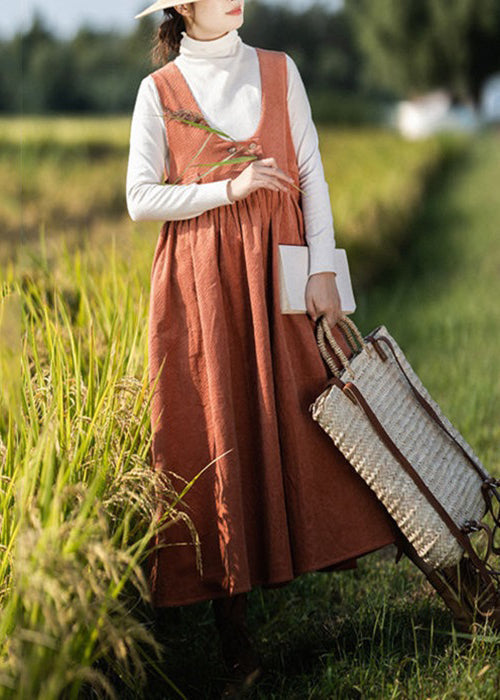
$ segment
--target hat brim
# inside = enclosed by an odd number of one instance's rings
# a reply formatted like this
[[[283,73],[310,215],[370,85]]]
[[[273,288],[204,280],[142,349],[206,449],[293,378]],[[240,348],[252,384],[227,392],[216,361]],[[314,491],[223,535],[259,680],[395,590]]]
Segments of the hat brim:
[[[141,18],[156,11],[167,9],[173,7],[177,5],[191,3],[199,0],[157,0],[143,11],[135,16],[134,18],[137,19]]]

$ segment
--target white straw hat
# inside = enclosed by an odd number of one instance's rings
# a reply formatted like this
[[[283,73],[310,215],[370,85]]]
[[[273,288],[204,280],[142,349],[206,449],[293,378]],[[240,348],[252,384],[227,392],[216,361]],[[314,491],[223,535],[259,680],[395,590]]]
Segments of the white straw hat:
[[[143,11],[135,16],[134,18],[137,19],[154,12],[160,10],[166,9],[177,5],[186,4],[197,1],[199,0],[157,0]]]

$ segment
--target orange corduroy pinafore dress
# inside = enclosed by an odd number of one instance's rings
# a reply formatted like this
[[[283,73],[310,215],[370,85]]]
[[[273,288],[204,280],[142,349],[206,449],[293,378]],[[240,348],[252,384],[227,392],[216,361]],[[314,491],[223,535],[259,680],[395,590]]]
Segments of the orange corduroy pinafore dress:
[[[163,223],[152,261],[148,336],[150,382],[157,382],[151,406],[153,467],[168,473],[178,492],[210,462],[176,507],[189,515],[200,537],[202,573],[198,570],[195,546],[187,525],[178,520],[155,539],[156,547],[148,559],[149,580],[154,607],[182,605],[252,590],[257,585],[277,587],[308,571],[355,567],[356,557],[395,541],[393,526],[382,506],[307,410],[324,387],[329,373],[317,347],[312,319],[304,314],[282,314],[279,306],[278,243],[306,245],[299,190],[290,187],[288,193],[260,188],[238,202],[214,208],[188,219]],[[254,136],[234,142],[214,133],[194,161],[209,132],[178,120],[179,116],[207,124],[179,68],[171,62],[152,73],[164,111],[170,154],[168,183],[187,184],[223,158],[244,155],[270,157],[299,184],[299,172],[288,118],[286,54],[257,48],[261,80],[261,116]],[[216,167],[199,181],[209,182],[239,175],[249,162]],[[345,352],[351,352],[340,334],[336,334]]]

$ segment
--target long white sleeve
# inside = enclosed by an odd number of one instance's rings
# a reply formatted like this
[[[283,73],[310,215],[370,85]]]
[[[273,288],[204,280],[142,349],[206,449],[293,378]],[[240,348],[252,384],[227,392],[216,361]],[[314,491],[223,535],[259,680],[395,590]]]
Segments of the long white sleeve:
[[[333,259],[335,246],[335,239],[328,184],[325,179],[319,147],[319,141],[317,131],[313,121],[309,100],[297,66],[291,57],[286,54],[288,74],[288,107],[291,129],[299,170],[299,185],[304,191],[302,202],[306,239],[309,247],[309,275],[323,271],[334,271]]]
[[[208,210],[223,205],[232,204],[227,194],[227,184],[230,178],[209,183],[198,183],[178,185],[162,184],[165,170],[168,174],[168,150],[166,134],[159,97],[153,80],[149,75],[140,84],[133,113],[131,125],[129,154],[126,183],[126,200],[129,214],[133,221],[154,220],[179,220],[192,218]]]

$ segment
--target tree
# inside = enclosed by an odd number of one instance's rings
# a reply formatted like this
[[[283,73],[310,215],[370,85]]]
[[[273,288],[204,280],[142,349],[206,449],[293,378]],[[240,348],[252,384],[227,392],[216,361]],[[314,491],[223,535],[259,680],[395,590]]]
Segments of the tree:
[[[275,6],[261,0],[254,0],[245,10],[245,21],[239,32],[243,40],[250,45],[287,52],[295,61],[307,88],[323,88],[356,89],[358,80],[359,51],[355,46],[352,31],[343,11],[328,9],[322,5],[315,4],[306,10],[299,11],[283,6]]]
[[[351,19],[359,46],[364,56],[363,82],[387,88],[400,96],[416,94],[438,87],[447,87],[455,98],[478,100],[480,89],[485,77],[500,68],[500,3],[495,0],[390,0],[346,0],[346,11]]]
[[[131,112],[140,80],[154,69],[150,59],[150,51],[159,24],[150,17],[144,17],[127,36],[113,29],[105,31],[84,26],[71,38],[63,39],[54,35],[38,12],[28,30],[8,41],[0,41],[1,70],[0,75],[0,109],[27,112]],[[339,104],[338,93],[356,91],[359,87],[359,69],[361,54],[356,46],[351,25],[345,13],[316,3],[306,10],[298,11],[285,6],[277,7],[263,0],[255,0],[247,7],[245,21],[240,30],[241,38],[250,45],[287,52],[296,62],[307,89],[325,96],[324,102]],[[15,65],[17,56],[22,56],[22,79]],[[335,100],[330,97],[334,91],[336,95]],[[23,103],[21,97],[20,83],[22,87]]]

